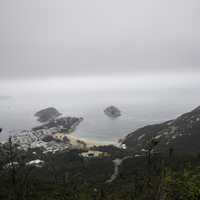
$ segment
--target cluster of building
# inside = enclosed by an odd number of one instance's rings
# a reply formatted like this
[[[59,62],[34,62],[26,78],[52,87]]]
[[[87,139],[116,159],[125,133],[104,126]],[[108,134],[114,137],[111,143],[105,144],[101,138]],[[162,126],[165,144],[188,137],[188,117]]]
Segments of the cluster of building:
[[[106,152],[99,151],[95,150],[89,150],[89,151],[81,153],[81,156],[85,158],[92,158],[97,157],[98,158],[107,157],[111,156]]]
[[[44,148],[44,153],[49,152],[53,152],[60,151],[66,149],[74,149],[72,148],[81,149],[86,149],[87,147],[86,143],[85,142],[74,137],[69,134],[63,133],[59,133],[56,128],[52,128],[48,129],[42,129],[35,131],[31,130],[23,131],[16,135],[12,136],[12,142],[18,145],[20,147],[17,147],[26,150],[30,148]]]

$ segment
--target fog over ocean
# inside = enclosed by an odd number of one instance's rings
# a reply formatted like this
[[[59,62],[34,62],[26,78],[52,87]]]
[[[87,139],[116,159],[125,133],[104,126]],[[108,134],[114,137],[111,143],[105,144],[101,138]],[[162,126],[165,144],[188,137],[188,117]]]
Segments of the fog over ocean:
[[[200,104],[199,88],[200,84],[200,28],[199,24],[200,14],[199,10],[200,0],[175,0],[171,1],[149,0],[136,1],[130,0],[123,1],[115,0],[80,0],[74,1],[58,0],[36,0],[32,1],[22,0],[14,1],[0,0],[0,125],[5,131],[0,137],[5,138],[8,130],[30,128],[38,124],[33,116],[35,112],[46,107],[53,106],[65,115],[70,116],[84,117],[84,120],[73,134],[82,137],[102,141],[111,141],[119,139],[131,131],[146,124],[168,120],[192,109]],[[102,111],[109,105],[117,106],[122,112],[122,116],[112,121]]]
[[[0,88],[2,92],[0,100],[0,125],[4,130],[0,138],[2,140],[17,130],[28,129],[33,127],[39,124],[34,117],[34,113],[41,109],[51,106],[55,107],[62,113],[67,116],[83,117],[84,119],[73,134],[78,137],[101,142],[114,142],[136,129],[145,125],[160,122],[174,118],[178,115],[188,111],[200,105],[200,98],[197,94],[200,83],[198,75],[187,75],[187,83],[185,80],[185,75],[181,75],[175,77],[168,75],[156,77],[157,76],[142,76],[132,77],[128,76],[106,77],[69,78],[53,79],[39,79],[25,80],[1,81]],[[111,105],[117,106],[122,112],[122,116],[115,119],[111,119],[104,114],[103,109]]]

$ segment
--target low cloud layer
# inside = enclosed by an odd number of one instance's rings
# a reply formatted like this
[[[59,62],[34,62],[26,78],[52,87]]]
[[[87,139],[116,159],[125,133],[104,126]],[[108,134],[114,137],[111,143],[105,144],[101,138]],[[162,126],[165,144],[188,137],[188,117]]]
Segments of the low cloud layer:
[[[200,2],[197,0],[170,0],[166,1],[154,0],[127,0],[123,1],[119,0],[83,0],[68,1],[62,0],[58,1],[50,0],[15,0],[13,1],[1,0],[0,6],[0,78],[2,79],[50,77],[69,76],[67,77],[84,76],[95,76],[100,75],[104,76],[115,75],[132,76],[150,74],[162,74],[199,73],[200,63],[199,55],[200,49],[200,28],[199,24],[200,18]]]

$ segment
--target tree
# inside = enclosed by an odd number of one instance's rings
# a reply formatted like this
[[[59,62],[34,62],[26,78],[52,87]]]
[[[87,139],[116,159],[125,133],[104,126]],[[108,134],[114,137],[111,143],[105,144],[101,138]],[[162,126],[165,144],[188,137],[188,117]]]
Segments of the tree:
[[[1,154],[0,159],[1,157],[2,167],[2,173],[5,179],[9,184],[9,188],[7,188],[8,192],[8,193],[4,195],[7,195],[7,199],[14,200],[24,200],[30,191],[29,189],[30,187],[29,177],[34,167],[30,167],[26,166],[27,159],[26,152],[17,148],[18,146],[14,143],[13,142],[12,137],[9,137],[8,142],[3,145],[0,152]]]
[[[151,163],[151,155],[153,152],[155,147],[158,145],[159,141],[153,137],[154,138],[150,138],[146,143],[145,146],[147,150],[147,157],[148,165],[152,164]]]

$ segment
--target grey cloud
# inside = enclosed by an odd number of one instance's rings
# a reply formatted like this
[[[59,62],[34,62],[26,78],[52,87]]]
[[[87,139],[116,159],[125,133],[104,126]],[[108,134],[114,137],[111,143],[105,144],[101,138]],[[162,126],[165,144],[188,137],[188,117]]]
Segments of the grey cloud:
[[[154,0],[127,0],[123,1],[117,0],[83,0],[68,1],[64,0],[57,1],[51,0],[15,0],[11,1],[3,0],[0,3],[0,78],[18,78],[52,76],[71,76],[102,75],[117,75],[122,74],[127,75],[157,73],[178,73],[182,71],[199,72],[200,58],[199,60],[200,44],[200,28],[199,24],[200,16],[199,10],[200,4],[199,0],[170,0],[166,1]]]

